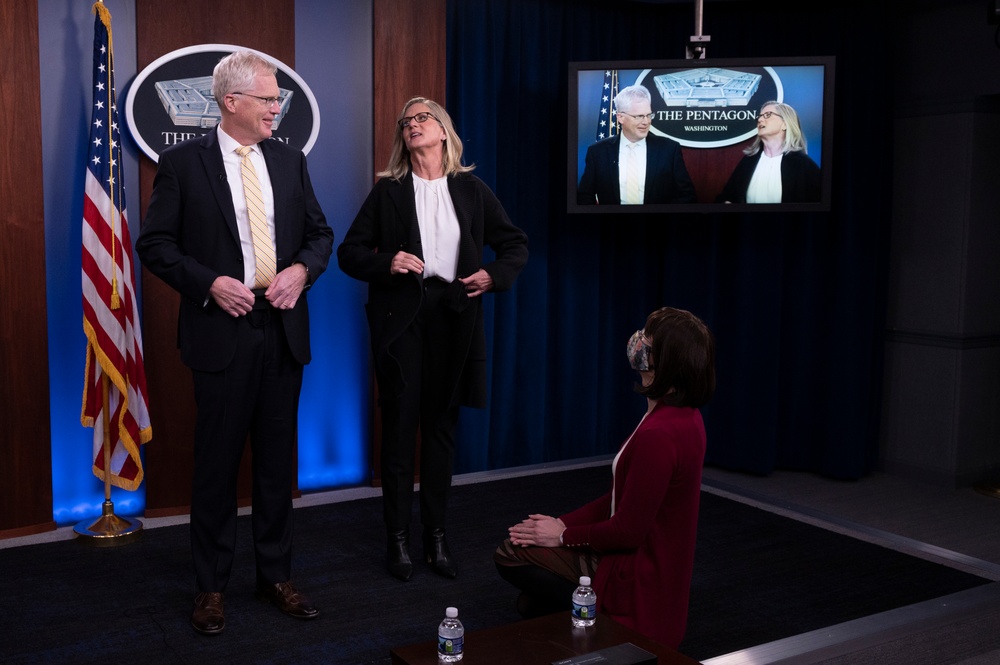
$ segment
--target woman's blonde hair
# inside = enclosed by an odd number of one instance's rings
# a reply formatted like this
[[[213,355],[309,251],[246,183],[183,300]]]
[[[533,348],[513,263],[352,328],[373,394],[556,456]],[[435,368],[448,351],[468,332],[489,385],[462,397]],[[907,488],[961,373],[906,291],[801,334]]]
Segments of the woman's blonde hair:
[[[461,163],[463,151],[462,142],[455,131],[452,120],[444,107],[432,100],[422,97],[414,97],[405,104],[399,116],[400,119],[406,116],[410,107],[418,103],[423,103],[430,109],[430,113],[442,128],[446,137],[443,146],[443,168],[446,176],[469,172],[474,169],[475,165],[466,166]],[[387,167],[376,175],[380,177],[388,177],[398,181],[405,177],[411,171],[410,154],[403,139],[402,129],[397,123],[391,153]]]
[[[761,111],[768,106],[774,106],[774,113],[783,119],[786,126],[782,146],[782,153],[801,151],[807,155],[807,142],[801,128],[797,114],[792,106],[775,101],[767,101],[761,107]],[[763,142],[758,135],[751,145],[744,150],[745,155],[753,155],[760,151]]]

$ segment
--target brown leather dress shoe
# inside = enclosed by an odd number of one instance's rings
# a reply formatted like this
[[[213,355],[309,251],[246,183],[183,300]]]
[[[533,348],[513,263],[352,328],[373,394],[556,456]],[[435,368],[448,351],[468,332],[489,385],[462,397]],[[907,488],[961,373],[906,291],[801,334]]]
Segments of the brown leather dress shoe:
[[[197,632],[206,635],[215,635],[221,633],[225,626],[223,603],[223,592],[200,592],[195,599],[195,604],[191,620],[192,625]]]
[[[274,584],[258,584],[256,594],[259,599],[267,601],[277,606],[279,610],[293,617],[300,619],[313,619],[319,615],[319,611],[306,596],[298,592],[290,582],[281,582]]]

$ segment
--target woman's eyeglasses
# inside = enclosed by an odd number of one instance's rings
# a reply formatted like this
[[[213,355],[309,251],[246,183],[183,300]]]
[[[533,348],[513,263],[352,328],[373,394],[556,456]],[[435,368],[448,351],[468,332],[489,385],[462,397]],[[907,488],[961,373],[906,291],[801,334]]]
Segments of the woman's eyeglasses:
[[[761,113],[759,117],[763,119],[768,119],[772,116],[776,116],[780,118],[784,117],[773,111],[769,111]]]
[[[400,128],[405,128],[410,126],[411,122],[415,122],[420,124],[426,121],[430,118],[436,120],[438,119],[430,113],[424,112],[415,115],[401,118],[396,122]]]

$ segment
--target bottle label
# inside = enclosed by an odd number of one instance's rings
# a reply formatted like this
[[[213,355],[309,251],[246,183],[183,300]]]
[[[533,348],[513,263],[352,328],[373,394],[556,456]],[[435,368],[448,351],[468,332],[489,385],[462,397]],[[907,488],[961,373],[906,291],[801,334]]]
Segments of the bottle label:
[[[596,617],[596,604],[586,605],[582,605],[574,602],[572,612],[575,617],[579,619],[592,619]]]
[[[447,638],[439,635],[438,644],[438,649],[439,653],[447,655],[455,655],[463,653],[464,641],[464,636],[460,636],[451,638]]]

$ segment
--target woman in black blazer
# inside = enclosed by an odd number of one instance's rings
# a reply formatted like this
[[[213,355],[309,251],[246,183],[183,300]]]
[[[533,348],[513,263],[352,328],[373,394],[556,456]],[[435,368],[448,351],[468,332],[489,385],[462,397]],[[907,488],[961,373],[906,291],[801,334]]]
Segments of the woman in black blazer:
[[[528,258],[527,237],[512,224],[492,191],[461,162],[462,144],[445,109],[433,101],[419,96],[407,102],[398,121],[390,161],[364,203],[337,252],[340,267],[347,275],[369,283],[369,298],[366,306],[381,410],[381,465],[384,519],[387,531],[387,568],[392,575],[404,581],[410,579],[409,528],[414,479],[414,461],[418,427],[420,432],[420,511],[425,559],[437,573],[453,579],[458,571],[445,539],[447,494],[451,485],[458,406],[484,407],[486,402],[486,346],[480,295],[509,289]],[[483,264],[483,245],[495,249],[496,260]]]
[[[769,100],[761,108],[758,118],[758,133],[752,144],[744,151],[745,155],[737,165],[717,201],[725,203],[784,203],[819,202],[821,194],[821,176],[819,167],[807,154],[806,140],[801,130],[797,114],[790,105]]]

